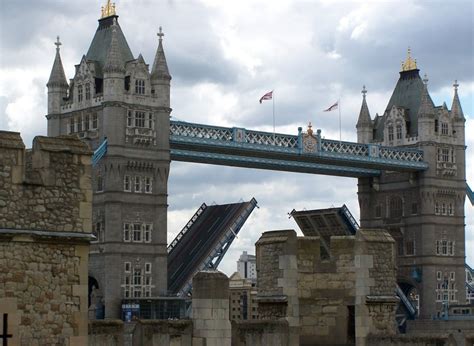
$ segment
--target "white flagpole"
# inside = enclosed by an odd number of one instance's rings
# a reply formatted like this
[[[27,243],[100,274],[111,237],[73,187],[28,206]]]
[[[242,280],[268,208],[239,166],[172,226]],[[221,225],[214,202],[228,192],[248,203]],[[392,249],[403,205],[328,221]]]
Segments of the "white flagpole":
[[[342,141],[342,135],[341,118],[341,106],[340,99],[339,97],[338,104],[339,116],[339,120],[340,136],[340,145]]]
[[[273,139],[274,145],[276,144],[275,131],[275,94],[273,89],[272,94],[272,98],[273,112],[272,110],[273,116]]]

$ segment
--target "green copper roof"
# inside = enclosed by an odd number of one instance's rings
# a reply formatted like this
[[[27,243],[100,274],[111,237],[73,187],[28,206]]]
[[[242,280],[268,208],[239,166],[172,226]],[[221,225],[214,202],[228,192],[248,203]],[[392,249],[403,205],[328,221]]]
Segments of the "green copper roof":
[[[96,61],[100,64],[101,69],[105,65],[107,54],[111,45],[112,35],[112,28],[114,19],[117,20],[118,16],[110,16],[99,20],[99,25],[86,55],[86,59]],[[130,49],[123,33],[117,21],[116,26],[116,36],[119,53],[123,62],[126,62],[134,59],[133,55]]]

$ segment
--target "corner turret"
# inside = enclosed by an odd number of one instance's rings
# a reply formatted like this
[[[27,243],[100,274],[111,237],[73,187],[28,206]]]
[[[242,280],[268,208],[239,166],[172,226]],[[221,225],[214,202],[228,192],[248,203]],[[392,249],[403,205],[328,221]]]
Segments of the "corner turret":
[[[159,38],[159,44],[156,52],[151,74],[152,93],[159,99],[160,106],[166,107],[170,107],[170,84],[171,76],[169,72],[164,51],[162,42],[164,34],[161,27],[159,27],[159,31],[157,35]]]
[[[109,49],[107,53],[103,71],[104,73],[104,97],[108,98],[109,97],[122,96],[124,89],[124,82],[125,64],[120,53],[117,35],[117,25],[115,17],[113,20],[112,29],[111,39]]]
[[[373,127],[372,122],[366,100],[366,95],[367,91],[364,84],[362,91],[363,99],[361,109],[359,115],[358,121],[356,125],[357,131],[357,138],[359,143],[370,143],[373,138]]]
[[[436,130],[435,111],[434,104],[428,92],[427,86],[428,82],[428,77],[427,79],[426,73],[423,80],[423,87],[421,96],[420,105],[417,116],[418,116],[418,134],[421,141],[428,140],[432,140],[433,137]]]
[[[454,89],[454,95],[451,110],[451,115],[453,119],[453,133],[457,140],[457,143],[464,146],[465,144],[465,121],[466,121],[461,105],[458,94],[458,89],[459,85],[456,79],[453,85]]]

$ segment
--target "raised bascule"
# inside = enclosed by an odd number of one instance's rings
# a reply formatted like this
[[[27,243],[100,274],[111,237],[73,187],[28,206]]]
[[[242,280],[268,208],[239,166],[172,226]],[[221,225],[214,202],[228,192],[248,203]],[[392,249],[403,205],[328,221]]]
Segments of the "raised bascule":
[[[466,196],[474,200],[465,180],[465,119],[458,96],[458,84],[454,83],[454,98],[450,109],[445,105],[435,106],[429,95],[427,78],[421,80],[415,60],[409,55],[404,64],[392,96],[382,115],[370,116],[365,87],[357,127],[358,143],[322,139],[321,130],[299,129],[293,135],[262,132],[236,127],[229,128],[176,121],[170,121],[170,76],[163,48],[163,34],[160,28],[156,53],[151,71],[141,55],[134,57],[121,30],[115,10],[108,2],[88,51],[76,67],[74,78],[67,82],[62,65],[58,39],[55,59],[48,85],[48,136],[75,134],[97,150],[93,160],[93,223],[97,240],[91,245],[89,275],[95,279],[103,295],[106,317],[119,317],[122,300],[127,298],[156,297],[166,295],[168,290],[167,255],[167,185],[171,160],[306,173],[357,177],[361,228],[386,228],[397,242],[398,283],[404,294],[417,300],[421,319],[440,315],[448,304],[466,303],[465,271],[464,206]]]

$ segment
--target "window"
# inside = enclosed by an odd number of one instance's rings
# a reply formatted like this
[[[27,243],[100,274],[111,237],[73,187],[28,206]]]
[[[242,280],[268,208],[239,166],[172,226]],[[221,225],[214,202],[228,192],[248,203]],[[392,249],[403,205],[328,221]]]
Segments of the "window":
[[[415,244],[413,240],[410,240],[406,242],[406,255],[414,255],[415,253]]]
[[[85,86],[85,99],[88,100],[91,98],[90,87],[90,83],[86,83]]]
[[[124,265],[124,269],[125,273],[130,273],[131,271],[131,262],[125,262]]]
[[[93,114],[92,117],[92,129],[97,129],[98,127],[98,121],[97,114]]]
[[[124,223],[123,226],[123,240],[126,242],[130,242],[131,239],[130,234],[130,224],[128,223]]]
[[[436,134],[438,131],[439,123],[437,119],[436,119],[434,123],[434,126],[435,128],[434,129]]]
[[[124,177],[124,191],[129,192],[131,192],[131,180],[130,176],[126,175]]]
[[[444,240],[440,240],[436,241],[436,253],[437,255],[446,256],[453,256],[455,251],[454,248],[454,241]]]
[[[438,148],[438,161],[441,162],[455,162],[455,159],[454,150],[447,148]]]
[[[88,113],[86,116],[85,114],[84,129],[86,131],[88,131],[90,128],[90,116]]]
[[[440,207],[439,202],[435,202],[435,214],[438,215],[440,214],[440,209],[441,211]]]
[[[72,118],[70,119],[69,120],[69,133],[73,133],[75,132],[75,128],[74,119]]]
[[[83,98],[83,89],[82,85],[79,85],[77,89],[78,89],[78,101],[79,103],[82,102]]]
[[[455,280],[455,272],[450,272],[450,280],[453,281]]]
[[[441,122],[441,134],[444,135],[448,135],[448,123],[444,122]]]
[[[144,237],[144,241],[148,243],[151,242],[151,236],[152,228],[152,224],[145,224]]]
[[[152,280],[151,276],[145,276],[145,285],[147,286],[151,285]],[[150,272],[148,273],[151,273],[151,263],[150,266]]]
[[[133,242],[142,242],[142,225],[138,223],[134,224],[133,225]]]
[[[133,115],[132,111],[129,110],[127,114],[127,127],[132,127],[133,125]]]
[[[412,215],[416,215],[418,212],[418,205],[415,201],[414,203],[413,201],[411,211]]]
[[[101,221],[99,222],[94,223],[92,233],[96,238],[94,241],[95,242],[99,242],[102,240],[103,228],[104,223]]]
[[[442,278],[442,272],[441,271],[437,271],[436,276],[438,281],[440,281]]]
[[[393,196],[390,200],[390,217],[393,218],[399,218],[403,216],[403,202],[401,197],[397,196]]]
[[[103,190],[103,179],[101,171],[100,173],[99,171],[96,177],[96,181],[97,185],[96,192],[102,192]]]
[[[135,176],[134,189],[134,191],[138,193],[141,192],[141,177],[139,176]]]
[[[139,268],[134,268],[133,275],[133,285],[142,285],[142,278],[141,269]]]
[[[151,263],[147,263],[149,262],[145,263],[145,274],[151,274]]]
[[[77,118],[77,132],[82,132],[83,130],[83,119],[82,115]]]
[[[447,212],[449,216],[455,215],[454,214],[454,210],[452,202],[451,204],[450,202],[447,206]]]
[[[153,129],[154,127],[153,115],[152,113],[148,113],[147,122],[146,127],[150,129]]]
[[[382,208],[380,204],[378,204],[377,206],[376,204],[375,211],[375,216],[376,218],[380,218],[382,214]]]
[[[441,203],[441,213],[442,215],[446,215],[447,210],[446,207],[446,203],[442,202],[444,203]]]
[[[397,139],[402,139],[402,127],[399,123],[396,127],[396,135]]]
[[[141,79],[137,79],[136,81],[135,79],[135,93],[140,94],[145,94],[145,81]]]
[[[145,128],[145,112],[138,111],[136,112],[135,113],[135,127]]]
[[[149,177],[145,177],[145,193],[152,193],[152,179]]]
[[[388,129],[388,139],[389,141],[393,141],[394,139],[394,131],[393,126],[389,126]]]

